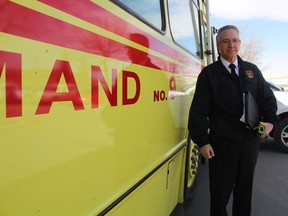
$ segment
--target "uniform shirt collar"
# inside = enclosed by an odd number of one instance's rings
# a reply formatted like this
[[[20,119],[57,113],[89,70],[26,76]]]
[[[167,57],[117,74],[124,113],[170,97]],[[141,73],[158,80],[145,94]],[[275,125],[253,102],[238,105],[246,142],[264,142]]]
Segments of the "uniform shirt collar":
[[[220,59],[222,63],[228,71],[232,71],[231,70],[229,67],[229,66],[231,63],[226,60],[222,57],[220,55]],[[236,66],[236,70],[239,70],[238,65],[238,59],[237,57],[234,63],[232,63]]]

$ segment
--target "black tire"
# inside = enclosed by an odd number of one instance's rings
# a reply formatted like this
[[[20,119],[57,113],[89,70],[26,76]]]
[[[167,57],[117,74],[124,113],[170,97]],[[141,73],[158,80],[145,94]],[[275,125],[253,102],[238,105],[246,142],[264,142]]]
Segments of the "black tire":
[[[285,118],[280,120],[280,121],[276,126],[274,133],[274,137],[277,147],[280,151],[284,153],[288,153],[288,117]]]

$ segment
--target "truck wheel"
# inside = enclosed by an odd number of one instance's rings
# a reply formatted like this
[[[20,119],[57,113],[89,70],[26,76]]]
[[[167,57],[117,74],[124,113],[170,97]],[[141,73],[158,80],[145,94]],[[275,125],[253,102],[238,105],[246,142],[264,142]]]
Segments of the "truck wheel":
[[[281,152],[288,153],[288,117],[284,118],[285,119],[280,120],[279,124],[276,125],[274,133],[274,138],[276,142],[276,144],[278,148]]]

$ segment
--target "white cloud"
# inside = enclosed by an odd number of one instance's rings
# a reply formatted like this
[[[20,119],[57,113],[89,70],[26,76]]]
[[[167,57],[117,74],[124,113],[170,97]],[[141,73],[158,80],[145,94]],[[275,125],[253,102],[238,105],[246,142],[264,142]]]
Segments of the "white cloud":
[[[279,21],[288,22],[288,11],[287,13],[288,5],[288,0],[279,0],[275,1],[267,0],[216,0],[210,0],[210,14],[213,16],[218,18],[243,20],[256,19],[262,19]]]

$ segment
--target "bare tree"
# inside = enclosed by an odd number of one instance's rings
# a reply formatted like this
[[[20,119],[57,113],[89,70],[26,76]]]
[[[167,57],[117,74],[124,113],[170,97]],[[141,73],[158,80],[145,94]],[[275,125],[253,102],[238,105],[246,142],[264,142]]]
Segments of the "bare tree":
[[[263,65],[262,60],[261,62],[262,58],[264,49],[264,39],[258,36],[250,34],[246,27],[245,29],[241,29],[241,48],[239,54],[244,60],[248,61],[260,66],[261,65]]]

